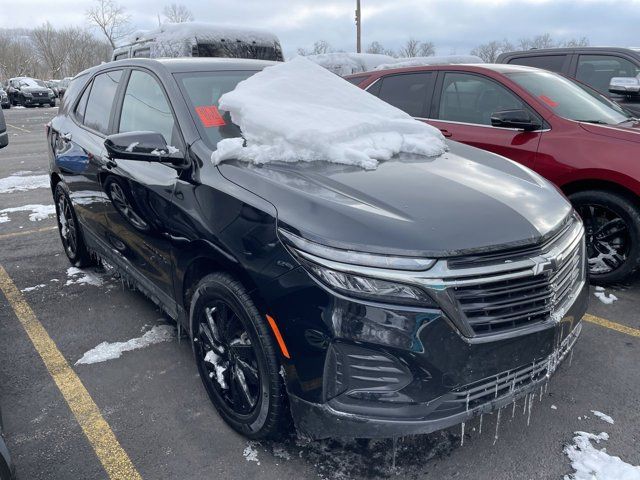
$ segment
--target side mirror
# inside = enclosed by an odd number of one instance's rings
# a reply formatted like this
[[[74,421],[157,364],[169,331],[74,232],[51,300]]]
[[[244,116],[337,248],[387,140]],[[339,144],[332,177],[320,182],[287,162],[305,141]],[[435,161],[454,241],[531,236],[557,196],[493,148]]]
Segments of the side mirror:
[[[173,146],[168,146],[162,135],[156,132],[142,131],[115,134],[108,136],[104,143],[109,158],[113,160],[121,159],[152,162],[168,163],[177,166],[185,165],[185,155]]]
[[[640,95],[640,77],[613,77],[610,81],[609,88],[609,92],[620,95],[631,96],[635,96]]]
[[[0,110],[0,148],[3,148],[7,146],[9,142],[9,139],[5,122],[4,115],[1,109]]]
[[[523,109],[516,109],[514,110],[506,110],[495,112],[491,115],[491,125],[495,127],[510,128],[526,131],[532,131],[541,129],[543,124],[536,118],[531,116],[529,112]]]

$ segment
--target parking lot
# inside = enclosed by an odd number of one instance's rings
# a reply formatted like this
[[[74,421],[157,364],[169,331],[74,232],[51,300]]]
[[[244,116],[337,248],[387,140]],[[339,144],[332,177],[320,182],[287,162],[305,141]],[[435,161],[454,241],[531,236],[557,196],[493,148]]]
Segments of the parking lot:
[[[249,442],[235,433],[219,418],[201,385],[188,340],[176,338],[122,354],[120,358],[92,364],[74,364],[88,351],[103,342],[122,342],[141,336],[155,326],[170,323],[153,303],[106,273],[98,271],[77,272],[70,267],[62,249],[53,214],[51,192],[43,178],[48,168],[45,127],[58,108],[5,110],[11,145],[0,152],[0,288],[4,293],[0,309],[0,399],[8,443],[20,480],[50,480],[123,478],[126,470],[147,479],[266,478],[425,478],[558,479],[573,471],[563,450],[577,431],[609,433],[609,440],[598,445],[632,465],[640,465],[640,367],[640,280],[606,290],[618,299],[609,305],[592,295],[588,318],[572,355],[532,403],[530,418],[523,402],[503,410],[499,426],[493,414],[466,425],[462,443],[460,427],[426,436],[372,441],[334,441],[310,442],[293,437],[283,442]],[[62,379],[55,367],[59,353],[72,368]],[[593,415],[592,409],[612,416],[613,425]],[[78,412],[91,412],[91,418],[78,417]],[[105,470],[104,459],[112,461],[111,470]]]

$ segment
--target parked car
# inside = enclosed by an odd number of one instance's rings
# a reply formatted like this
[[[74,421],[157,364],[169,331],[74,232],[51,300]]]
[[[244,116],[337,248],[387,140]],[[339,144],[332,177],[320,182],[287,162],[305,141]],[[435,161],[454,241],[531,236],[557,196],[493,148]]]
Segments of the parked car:
[[[45,85],[43,81],[27,77],[18,77],[9,79],[7,91],[11,105],[20,105],[28,107],[35,106],[41,106],[47,104],[52,107],[56,105],[56,98],[54,92]]]
[[[617,282],[628,278],[640,265],[640,164],[634,160],[640,155],[640,123],[617,105],[587,86],[557,74],[529,67],[510,65],[456,65],[452,66],[416,67],[376,72],[353,77],[359,86],[417,118],[439,128],[446,137],[508,157],[536,171],[560,187],[573,203],[585,222],[591,279],[597,283]]]
[[[2,415],[0,410],[0,480],[14,480],[15,471],[9,452],[3,437],[3,430]],[[2,114],[0,110],[0,117]]]
[[[4,114],[1,109],[0,112],[0,148],[4,148],[8,145],[9,141],[6,124],[5,121]]]
[[[58,84],[57,89],[58,87],[58,98],[62,99],[69,85],[69,84],[73,77],[65,77],[65,78],[61,80]]]
[[[44,82],[46,87],[51,89],[54,93],[56,97],[59,97],[58,86],[60,82],[60,80],[49,80]]]
[[[202,22],[189,22],[185,23],[167,23],[156,29],[138,31],[131,35],[129,39],[113,50],[112,61],[130,58],[167,58],[190,57],[218,57],[241,58],[280,61],[284,61],[282,50],[278,37],[272,33],[257,29],[238,28]]]
[[[540,68],[556,72],[576,79],[594,88],[604,95],[617,102],[636,116],[640,118],[640,96],[635,92],[623,92],[616,90],[611,91],[611,80],[616,77],[623,77],[633,79],[637,82],[640,75],[640,48],[581,47],[567,47],[565,48],[537,49],[525,51],[507,52],[498,56],[497,63],[502,63],[522,65]]]
[[[8,109],[12,106],[9,100],[7,92],[0,86],[0,105],[2,109]]]
[[[588,300],[583,224],[566,199],[551,184],[533,172],[499,156],[452,141],[442,157],[400,157],[381,163],[375,171],[322,162],[253,166],[236,160],[214,165],[210,159],[220,139],[239,136],[240,130],[216,106],[221,95],[273,62],[220,59],[143,59],[112,62],[81,73],[72,81],[59,112],[48,126],[51,183],[62,244],[71,264],[82,268],[100,259],[138,287],[189,332],[200,377],[211,400],[228,425],[252,439],[278,435],[290,413],[299,432],[316,439],[330,436],[383,437],[435,431],[506,405],[541,387],[577,339]]]

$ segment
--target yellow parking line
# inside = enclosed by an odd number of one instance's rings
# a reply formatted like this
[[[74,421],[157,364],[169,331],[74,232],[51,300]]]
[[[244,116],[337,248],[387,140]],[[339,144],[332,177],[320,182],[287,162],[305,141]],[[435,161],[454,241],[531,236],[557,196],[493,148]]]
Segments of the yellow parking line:
[[[49,226],[51,227],[46,227],[35,229],[30,230],[26,230],[4,234],[0,234],[0,239],[10,238],[15,237],[33,234],[36,233],[54,230],[56,230],[58,226]]]
[[[608,320],[589,314],[585,314],[584,319],[585,321],[599,325],[603,327],[607,328],[632,336],[636,337],[640,337],[640,330],[636,329],[617,323]]]
[[[40,356],[82,429],[111,480],[141,480],[141,477],[127,454],[119,443],[110,427],[101,414],[98,407],[74,371],[70,366],[9,276],[4,268],[0,264],[0,289],[4,294]]]
[[[10,124],[7,123],[6,125],[13,128],[20,130],[27,133],[31,133],[31,131],[14,125]]]

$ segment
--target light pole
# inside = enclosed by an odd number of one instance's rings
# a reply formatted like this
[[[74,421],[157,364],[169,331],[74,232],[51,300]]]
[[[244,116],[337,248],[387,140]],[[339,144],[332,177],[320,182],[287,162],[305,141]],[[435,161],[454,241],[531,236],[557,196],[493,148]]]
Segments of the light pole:
[[[361,54],[361,7],[360,0],[357,0],[357,2],[355,16],[357,35],[357,52]]]

